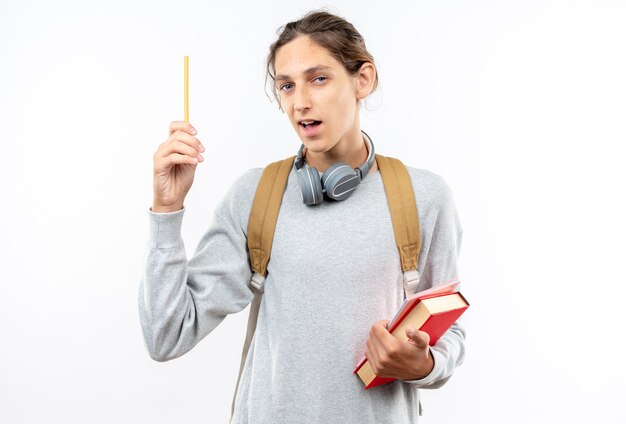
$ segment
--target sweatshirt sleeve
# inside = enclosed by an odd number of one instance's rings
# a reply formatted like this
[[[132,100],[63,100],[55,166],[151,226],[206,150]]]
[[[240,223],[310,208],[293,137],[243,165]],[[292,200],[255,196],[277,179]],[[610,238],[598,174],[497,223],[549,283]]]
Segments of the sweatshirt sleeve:
[[[146,347],[151,358],[157,361],[168,361],[189,352],[195,345],[220,324],[226,315],[241,311],[252,301],[254,294],[249,285],[251,274],[247,250],[247,217],[251,204],[250,187],[253,191],[255,173],[248,172],[236,182],[217,209],[213,221],[201,239],[192,258],[188,262],[181,232],[182,220],[186,209],[169,213],[156,213],[149,210],[149,235],[143,271],[140,283],[138,297],[140,321]]]
[[[432,231],[424,233],[423,248],[419,257],[421,271],[420,290],[444,283],[454,278],[458,278],[458,260],[462,239],[462,229],[451,190],[442,178],[437,177],[433,188],[434,196],[427,221],[432,223]],[[434,368],[428,376],[417,380],[403,380],[407,383],[413,384],[420,388],[435,389],[444,385],[450,378],[458,366],[463,362],[465,354],[465,330],[457,321],[442,336],[435,345],[430,347],[434,361]]]

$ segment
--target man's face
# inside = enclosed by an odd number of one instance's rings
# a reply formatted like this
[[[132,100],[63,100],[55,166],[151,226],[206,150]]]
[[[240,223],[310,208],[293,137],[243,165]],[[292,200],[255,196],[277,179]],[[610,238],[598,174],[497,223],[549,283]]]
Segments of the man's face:
[[[316,44],[307,36],[300,36],[279,49],[275,57],[276,84],[280,97],[281,107],[287,114],[291,123],[307,150],[318,153],[330,151],[358,122],[358,104],[356,94],[356,79],[348,74],[344,67],[324,48]],[[317,121],[309,125],[304,125],[301,121]]]

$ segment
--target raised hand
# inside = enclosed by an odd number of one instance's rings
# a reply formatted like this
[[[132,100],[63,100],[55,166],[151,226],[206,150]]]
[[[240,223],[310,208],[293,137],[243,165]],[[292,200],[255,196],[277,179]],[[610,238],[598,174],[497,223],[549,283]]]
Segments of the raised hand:
[[[187,121],[172,121],[169,127],[169,138],[159,146],[153,157],[154,161],[153,183],[154,193],[152,212],[173,212],[182,209],[185,198],[193,182],[196,166],[205,159],[200,153],[206,151],[196,136],[197,132]]]

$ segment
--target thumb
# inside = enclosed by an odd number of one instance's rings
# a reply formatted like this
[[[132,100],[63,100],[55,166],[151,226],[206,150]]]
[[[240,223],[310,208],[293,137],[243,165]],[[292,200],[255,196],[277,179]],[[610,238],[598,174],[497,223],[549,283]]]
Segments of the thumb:
[[[409,337],[409,342],[415,346],[421,349],[426,349],[428,346],[430,341],[430,337],[427,332],[415,330],[415,328],[408,325],[405,329],[406,336]]]

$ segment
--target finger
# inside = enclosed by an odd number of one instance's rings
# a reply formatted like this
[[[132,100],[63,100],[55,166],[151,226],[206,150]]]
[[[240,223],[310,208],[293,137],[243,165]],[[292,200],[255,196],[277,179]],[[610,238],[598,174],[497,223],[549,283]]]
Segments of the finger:
[[[387,326],[389,322],[388,320],[380,320],[376,322],[375,322],[373,326],[374,327],[378,330],[376,331],[381,331],[383,330],[387,332]]]
[[[401,348],[402,342],[388,332],[384,326],[382,321],[378,321],[372,328],[370,335],[371,338],[381,365],[382,365],[394,356]]]
[[[200,152],[204,152],[204,147],[198,138],[183,131],[177,130],[169,137],[168,141],[171,142],[174,140],[177,140],[183,142],[188,145],[194,148]]]
[[[168,168],[172,165],[184,164],[195,165],[197,164],[199,160],[197,158],[186,155],[176,154],[178,153],[172,153],[162,159],[163,161],[164,168]]]
[[[366,343],[366,352],[365,354],[375,374],[378,374],[381,369],[379,347],[369,336]]]
[[[191,135],[195,135],[197,132],[193,126],[187,122],[185,121],[174,121],[170,123],[169,130],[169,136],[171,136],[175,131],[180,130],[185,132]]]
[[[186,164],[195,165],[198,163],[203,161],[204,159],[200,154],[190,155],[182,154],[178,152],[173,151],[169,153],[162,155],[155,155],[154,162],[154,168],[155,172],[160,173],[170,169],[173,165],[180,164]]]
[[[174,140],[166,144],[165,144],[161,150],[159,155],[163,157],[167,156],[173,153],[176,153],[194,157],[200,160],[202,159],[202,155],[193,147],[179,140]]]
[[[372,327],[371,330],[372,335],[382,344],[389,344],[394,342],[392,341],[397,339],[387,330],[386,326],[389,321],[385,320],[376,322]]]
[[[421,349],[426,349],[428,346],[430,341],[430,337],[427,332],[421,331],[416,331],[412,326],[406,326],[405,332],[410,341],[417,347]]]

